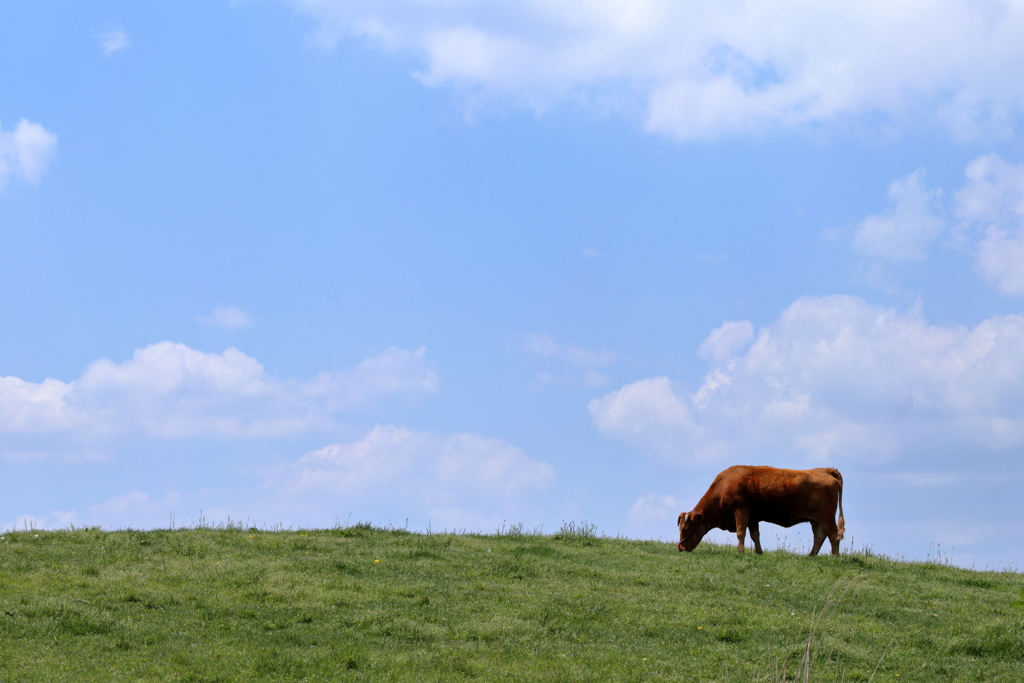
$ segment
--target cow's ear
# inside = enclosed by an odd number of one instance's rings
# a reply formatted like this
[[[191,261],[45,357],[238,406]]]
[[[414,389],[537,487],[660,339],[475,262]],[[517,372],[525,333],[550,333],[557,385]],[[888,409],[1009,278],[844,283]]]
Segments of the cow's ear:
[[[695,513],[691,515],[694,522],[700,524],[703,518],[703,517],[702,513]]]

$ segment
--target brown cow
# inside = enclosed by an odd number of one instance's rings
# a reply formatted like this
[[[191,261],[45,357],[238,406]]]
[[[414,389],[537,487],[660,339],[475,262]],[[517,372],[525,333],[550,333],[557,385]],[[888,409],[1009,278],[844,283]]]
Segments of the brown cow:
[[[842,505],[842,475],[833,467],[805,470],[780,469],[766,466],[733,466],[720,473],[693,510],[679,515],[678,524],[680,532],[679,551],[692,551],[711,528],[717,528],[737,533],[738,551],[743,554],[745,537],[748,527],[758,555],[762,553],[759,534],[759,522],[764,521],[788,528],[802,522],[810,522],[814,537],[810,556],[816,556],[825,538],[829,538],[833,555],[839,555],[839,542],[844,537],[845,527]],[[837,501],[839,513],[838,526],[835,520]]]

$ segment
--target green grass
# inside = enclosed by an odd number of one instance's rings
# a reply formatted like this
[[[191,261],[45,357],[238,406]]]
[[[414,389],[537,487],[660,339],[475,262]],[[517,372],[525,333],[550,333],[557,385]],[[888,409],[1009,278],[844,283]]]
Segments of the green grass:
[[[1021,574],[969,571],[937,564],[901,563],[867,553],[809,558],[784,552],[738,555],[733,548],[703,544],[693,554],[679,554],[672,544],[594,537],[589,526],[555,536],[418,534],[359,526],[327,530],[261,532],[236,528],[105,532],[98,529],[8,532],[0,543],[0,681],[343,681],[350,680],[687,681],[745,681],[777,679],[783,662],[791,678],[803,654],[813,614],[820,613],[832,588],[853,587],[840,601],[837,590],[816,632],[811,680],[869,681],[874,681],[1024,680],[1024,609],[1011,606],[1024,584]]]

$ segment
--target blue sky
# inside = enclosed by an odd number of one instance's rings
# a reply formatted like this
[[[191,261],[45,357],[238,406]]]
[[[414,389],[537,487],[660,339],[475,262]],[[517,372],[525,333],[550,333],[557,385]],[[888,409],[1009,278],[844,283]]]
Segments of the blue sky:
[[[355,521],[491,531],[506,522],[553,530],[566,520],[590,520],[606,533],[671,539],[677,513],[690,509],[719,470],[736,463],[841,469],[849,538],[882,552],[921,559],[939,545],[960,564],[992,567],[1024,562],[1024,527],[1015,508],[1024,479],[1024,165],[1021,134],[1024,11],[1014,3],[864,4],[601,2],[551,3],[281,1],[227,3],[7,3],[0,27],[0,209],[0,525],[151,527],[205,519],[308,526]],[[808,530],[778,530],[790,542],[806,542]]]

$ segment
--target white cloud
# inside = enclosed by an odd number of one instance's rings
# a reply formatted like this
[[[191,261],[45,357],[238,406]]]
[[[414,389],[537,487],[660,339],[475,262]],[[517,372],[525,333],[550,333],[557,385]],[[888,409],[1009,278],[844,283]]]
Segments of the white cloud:
[[[949,244],[957,245],[974,255],[979,273],[1002,294],[1024,296],[1024,165],[1011,164],[993,154],[977,158],[968,164],[965,171],[966,183],[955,195],[954,210],[958,222],[951,226]],[[884,213],[866,217],[859,225],[852,243],[854,250],[861,255],[894,262],[922,260],[927,257],[929,249],[943,231],[945,223],[940,204],[941,191],[926,189],[920,169],[890,185],[889,194],[893,206]],[[886,279],[875,261],[874,278]]]
[[[398,427],[378,425],[358,441],[332,444],[304,456],[266,487],[273,496],[308,506],[320,501],[334,509],[370,511],[379,508],[441,526],[476,528],[497,524],[523,510],[524,499],[529,493],[546,488],[555,477],[551,464],[534,460],[508,442],[471,433],[440,435]]]
[[[253,321],[250,315],[242,309],[237,307],[217,307],[209,314],[197,317],[198,321],[205,324],[223,329],[228,331],[242,329],[252,326]]]
[[[638,380],[591,402],[588,409],[599,431],[675,462],[714,462],[771,456],[773,460],[878,462],[889,459],[929,459],[965,452],[999,451],[1024,445],[1024,315],[995,316],[973,327],[929,325],[917,311],[900,312],[873,306],[854,296],[804,297],[791,304],[774,323],[760,331],[748,351],[729,357],[716,356],[701,386],[692,393],[663,377]]]
[[[543,487],[554,477],[550,464],[535,461],[507,442],[470,433],[441,436],[411,429],[378,425],[357,442],[332,444],[304,456],[296,463],[286,486],[291,492],[327,491],[333,494],[363,494],[375,486],[391,483],[409,474],[414,475],[412,485],[421,490],[425,500],[432,503],[451,504],[447,497],[453,484],[456,489],[468,488],[480,495],[507,497],[525,489]]]
[[[164,341],[136,351],[131,359],[118,363],[103,359],[92,363],[79,379],[67,383],[52,378],[36,384],[13,377],[0,377],[0,433],[17,434],[68,433],[98,437],[126,434],[139,434],[165,439],[200,437],[249,438],[284,436],[332,429],[335,425],[332,414],[368,405],[376,398],[395,394],[412,396],[436,390],[437,376],[425,361],[424,350],[410,351],[394,348],[366,359],[349,371],[326,372],[308,380],[279,380],[267,374],[259,361],[232,347],[220,354],[199,351],[182,344]]]
[[[657,377],[638,380],[606,395],[592,400],[588,406],[593,421],[602,432],[641,447],[668,451],[685,449],[685,445],[675,449],[675,442],[697,428],[688,401],[667,377]]]
[[[957,213],[963,222],[961,229],[969,231],[981,231],[982,235],[976,249],[977,264],[983,276],[1003,294],[1024,295],[1024,166],[1009,164],[996,155],[987,155],[972,161],[966,168],[967,183],[956,197]]]
[[[906,261],[923,260],[927,255],[927,251],[943,229],[943,220],[939,214],[938,200],[941,194],[940,190],[927,190],[922,181],[923,173],[920,169],[892,183],[889,188],[889,196],[893,205],[886,213],[866,217],[859,225],[853,241],[854,250],[862,255],[894,261]]]
[[[328,411],[337,412],[367,405],[379,397],[393,395],[412,397],[437,391],[438,377],[425,361],[425,349],[421,348],[415,351],[409,351],[392,346],[381,354],[365,358],[349,371],[323,373],[303,384],[303,394],[317,400],[322,400]]]
[[[698,355],[710,362],[719,363],[731,357],[748,345],[754,336],[753,325],[748,321],[727,321],[721,326],[712,331],[698,349]]]
[[[73,386],[49,377],[40,383],[31,383],[12,376],[0,377],[0,431],[26,433],[64,430],[73,426],[75,419],[69,406],[69,399]]]
[[[670,528],[674,524],[675,520],[682,508],[681,503],[672,495],[645,494],[638,499],[628,512],[628,517],[631,522],[644,525],[657,524]]]
[[[561,344],[554,341],[548,334],[530,334],[525,336],[522,347],[527,353],[581,367],[607,366],[615,362],[616,358],[614,353],[604,350],[596,351],[569,344]]]
[[[120,26],[112,25],[106,30],[96,36],[97,42],[105,55],[111,55],[121,51],[130,46],[130,41],[128,35]]]
[[[21,177],[31,183],[38,182],[57,146],[57,137],[45,129],[42,125],[22,119],[13,131],[7,132],[0,127],[0,189],[4,186],[11,177]]]
[[[321,23],[317,41],[328,46],[345,35],[366,38],[389,50],[412,53],[425,65],[415,76],[429,86],[455,86],[477,101],[507,101],[536,110],[567,100],[641,114],[649,130],[681,139],[710,138],[771,128],[846,121],[880,115],[899,122],[925,121],[949,127],[960,136],[1009,132],[1024,103],[1024,82],[1011,76],[1024,66],[1024,5],[1008,0],[979,3],[966,0],[913,0],[896,5],[878,0],[857,3],[741,0],[737,2],[646,0],[586,0],[569,4],[548,0],[514,2],[391,0],[290,0]]]

